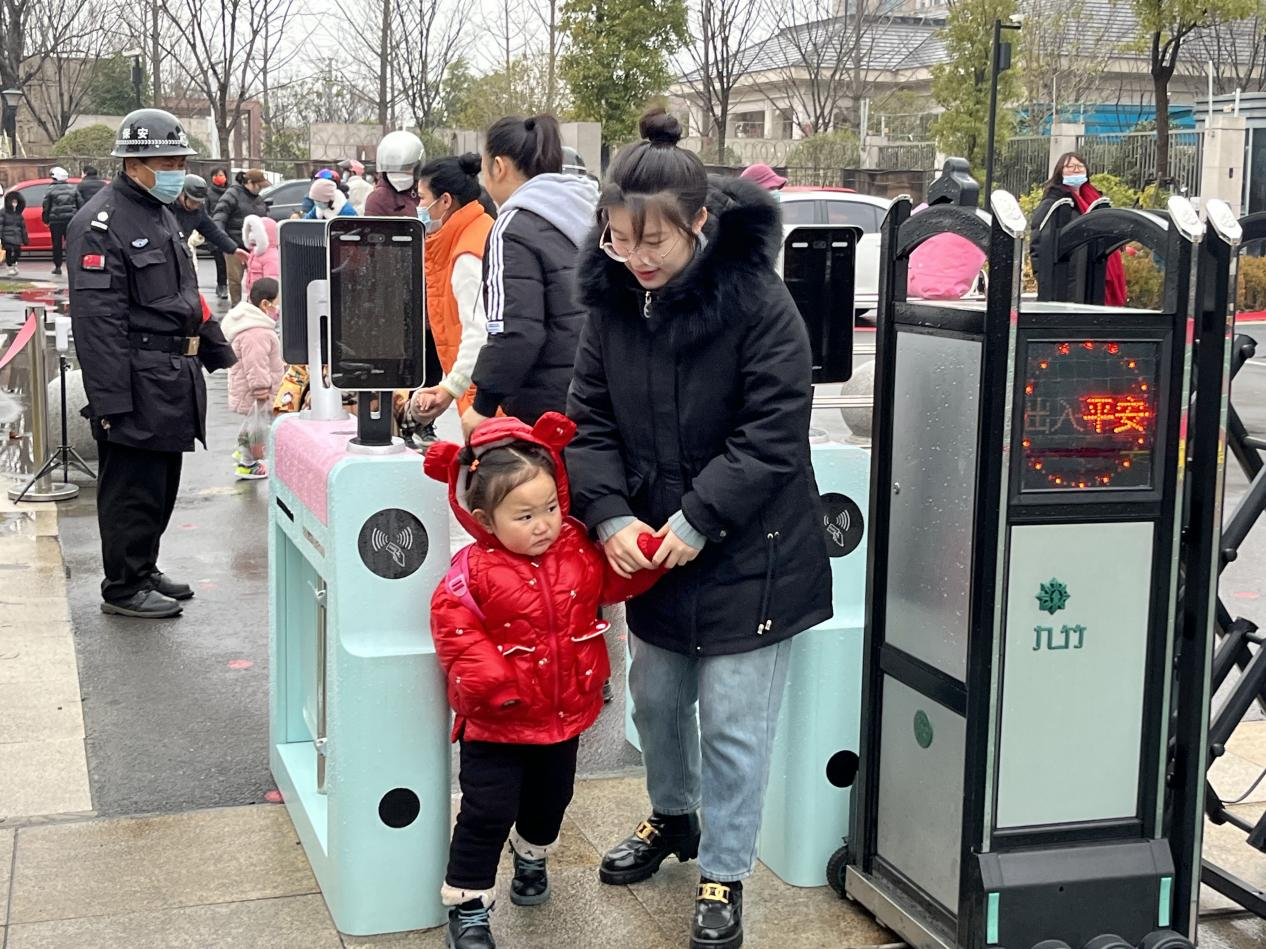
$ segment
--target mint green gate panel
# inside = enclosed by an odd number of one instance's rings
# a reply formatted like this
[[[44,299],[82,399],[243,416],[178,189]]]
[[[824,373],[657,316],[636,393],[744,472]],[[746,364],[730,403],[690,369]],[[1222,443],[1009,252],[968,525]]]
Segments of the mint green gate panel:
[[[867,548],[865,518],[869,509],[870,452],[856,445],[831,442],[812,445],[812,463],[823,501],[823,528],[831,555],[834,618],[794,638],[787,687],[778,724],[758,851],[759,858],[786,882],[798,886],[818,886],[826,884],[826,863],[848,833],[851,787],[834,786],[828,778],[827,764],[838,752],[857,754],[860,740],[860,701]],[[640,743],[632,718],[633,702],[626,689],[626,739],[640,751]],[[848,760],[839,760],[833,773],[847,777],[851,769]]]
[[[446,920],[440,900],[451,822],[449,713],[444,682],[429,635],[429,601],[449,565],[448,510],[444,486],[423,476],[420,457],[411,452],[378,457],[346,454],[344,447],[356,423],[323,423],[288,417],[275,425],[270,487],[270,764],[337,929],[356,936],[436,927]]]
[[[794,637],[785,695],[777,727],[758,849],[758,857],[786,883],[806,887],[826,884],[826,863],[848,834],[852,778],[860,740],[861,690],[867,545],[866,517],[869,511],[870,451],[855,445],[829,442],[812,446],[812,463],[823,501],[823,527],[831,556],[833,616],[828,622]]]

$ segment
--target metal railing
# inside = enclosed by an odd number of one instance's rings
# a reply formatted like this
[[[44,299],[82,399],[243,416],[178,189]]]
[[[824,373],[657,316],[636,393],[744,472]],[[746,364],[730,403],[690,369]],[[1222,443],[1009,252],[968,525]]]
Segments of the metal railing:
[[[1049,177],[1050,149],[1050,138],[1046,136],[1015,136],[1008,140],[999,151],[994,186],[1018,196],[1026,193]]]
[[[1092,173],[1108,173],[1120,178],[1130,187],[1141,190],[1157,182],[1156,160],[1157,136],[1156,132],[1131,132],[1122,134],[1088,135],[1077,136],[1077,145]],[[1169,135],[1169,188],[1194,195],[1199,193],[1202,161],[1203,133],[1196,131],[1171,131]]]
[[[922,142],[894,143],[873,146],[876,158],[875,164],[877,168],[886,170],[893,169],[907,169],[927,171],[934,171],[936,163],[936,148],[933,142],[926,141]]]

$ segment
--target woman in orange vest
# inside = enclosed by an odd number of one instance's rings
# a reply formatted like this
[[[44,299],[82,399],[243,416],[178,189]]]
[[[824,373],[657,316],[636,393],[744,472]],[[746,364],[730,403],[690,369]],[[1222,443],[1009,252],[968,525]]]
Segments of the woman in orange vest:
[[[410,401],[409,412],[419,423],[431,422],[456,401],[463,412],[475,399],[471,377],[480,351],[487,339],[483,292],[483,257],[493,220],[480,201],[481,189],[478,178],[482,160],[476,153],[435,159],[422,168],[416,188],[420,197],[419,216],[428,230],[425,248],[427,309],[428,319],[444,375],[437,386],[417,390]]]

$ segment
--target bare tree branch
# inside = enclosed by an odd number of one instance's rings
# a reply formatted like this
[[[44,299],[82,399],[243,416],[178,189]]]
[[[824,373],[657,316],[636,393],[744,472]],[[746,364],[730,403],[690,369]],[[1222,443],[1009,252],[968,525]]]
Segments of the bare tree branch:
[[[690,6],[690,33],[697,41],[687,49],[686,57],[692,68],[681,80],[695,93],[703,108],[705,121],[712,126],[703,130],[703,137],[714,141],[716,157],[723,161],[732,95],[760,51],[759,34],[764,24],[765,6],[754,0],[698,0]]]

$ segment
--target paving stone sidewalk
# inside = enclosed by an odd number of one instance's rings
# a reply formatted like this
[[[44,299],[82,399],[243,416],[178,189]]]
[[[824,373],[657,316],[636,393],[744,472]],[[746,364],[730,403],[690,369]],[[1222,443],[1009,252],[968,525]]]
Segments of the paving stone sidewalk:
[[[342,937],[333,925],[283,805],[225,807],[152,815],[97,818],[84,755],[84,726],[57,515],[51,508],[15,506],[0,492],[0,949],[321,949],[347,946],[440,948],[445,945],[443,930],[370,938]],[[546,907],[514,908],[503,891],[494,919],[501,949],[626,947],[630,949],[677,949],[688,945],[689,911],[697,876],[696,865],[669,862],[653,880],[630,887],[604,887],[596,877],[600,853],[629,830],[648,809],[642,779],[635,775],[580,781],[551,869],[555,896]],[[842,949],[888,945],[894,937],[828,888],[793,889],[762,866],[747,887],[747,948]],[[1214,773],[1214,783],[1228,799],[1242,795],[1266,767],[1266,723],[1249,723],[1237,732]],[[1245,847],[1242,836],[1225,828],[1209,828],[1207,855],[1266,888],[1266,857]],[[1200,945],[1214,949],[1259,949],[1266,944],[1266,924],[1256,920],[1225,920],[1204,926]],[[1238,808],[1253,820],[1266,806],[1266,787],[1258,787]]]

